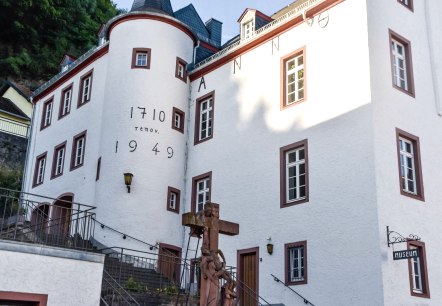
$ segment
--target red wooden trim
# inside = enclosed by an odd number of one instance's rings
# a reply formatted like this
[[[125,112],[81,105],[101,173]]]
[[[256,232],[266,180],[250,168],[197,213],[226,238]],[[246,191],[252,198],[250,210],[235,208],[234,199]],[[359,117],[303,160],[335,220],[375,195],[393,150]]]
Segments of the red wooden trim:
[[[411,42],[402,36],[389,29],[389,40],[390,52],[391,66],[392,86],[397,89],[409,95],[414,98],[415,96],[415,91],[412,60],[411,47]],[[394,63],[392,48],[392,40],[396,40],[404,46],[405,50],[405,54],[406,60],[405,62],[407,71],[407,75],[408,91],[398,86],[394,82],[394,72],[393,61]]]
[[[176,66],[175,73],[175,77],[181,80],[186,83],[187,83],[187,62],[182,59],[178,57],[176,59]],[[183,76],[180,76],[179,73],[179,65],[182,65],[183,67]]]
[[[286,146],[280,148],[280,208],[283,208],[299,204],[305,203],[309,201],[309,179],[308,156],[308,141],[309,140],[305,139]],[[305,177],[306,189],[306,193],[305,198],[300,200],[291,202],[287,202],[286,193],[287,186],[286,185],[286,152],[298,148],[300,148],[303,147],[305,156],[305,167],[306,173]]]
[[[176,130],[182,133],[184,133],[184,129],[185,113],[181,110],[175,107],[173,107],[172,116],[172,126],[171,124],[172,129]],[[181,117],[180,122],[180,126],[178,127],[175,126],[175,114],[177,114]]]
[[[0,291],[0,300],[16,301],[25,302],[32,302],[39,303],[36,305],[41,306],[45,306],[47,305],[48,295],[46,294],[25,293],[19,292],[3,291]]]
[[[409,276],[410,288],[410,292],[412,296],[424,298],[430,298],[430,292],[429,287],[428,276],[427,263],[426,258],[425,243],[420,241],[407,241],[407,249],[411,249],[411,246],[414,246],[418,248],[420,253],[421,267],[423,293],[422,294],[414,292],[413,290],[412,267],[412,263],[411,259],[408,259]]]
[[[405,196],[419,200],[425,202],[423,180],[420,149],[419,137],[406,132],[396,127],[396,141],[397,149],[398,171],[400,193]],[[402,187],[401,169],[400,156],[400,150],[399,139],[400,137],[404,138],[408,140],[413,143],[413,148],[415,167],[416,182],[417,194],[415,195],[404,191]]]
[[[207,201],[211,202],[212,182],[212,171],[193,177],[192,180],[192,186],[191,205],[191,210],[192,212],[196,212],[196,204],[197,182],[203,179],[209,179],[209,200]]]
[[[32,188],[33,188],[42,184],[43,184],[44,180],[44,176],[46,171],[47,163],[47,151],[45,151],[45,152],[37,156],[35,162],[33,179],[33,183]],[[45,168],[43,172],[43,178],[42,182],[38,183],[37,184],[38,170],[38,165],[40,160],[43,160],[41,159],[45,159]]]
[[[79,91],[78,95],[77,108],[78,108],[84,105],[89,102],[92,98],[93,75],[94,68],[93,70],[93,68],[87,72],[80,78]],[[81,99],[83,99],[84,81],[85,79],[89,78],[90,76],[89,93],[89,99],[84,101]]]
[[[66,158],[67,151],[66,148],[67,141],[64,141],[64,142],[54,147],[52,164],[51,177],[51,179],[53,179],[62,175],[63,175],[64,171],[64,166]],[[55,173],[57,160],[58,151],[62,149],[64,149],[64,154],[63,158],[62,169],[61,173],[56,175]]]
[[[253,248],[244,249],[240,250],[237,250],[237,267],[238,279],[244,282],[243,276],[241,272],[242,270],[242,256],[248,254],[255,254],[256,259],[255,264],[256,268],[255,272],[256,276],[256,296],[259,297],[259,247],[255,247]],[[240,296],[242,295],[241,288],[238,288],[239,297]]]
[[[70,111],[72,107],[73,97],[73,82],[71,82],[71,83],[63,88],[61,93],[59,110],[58,119],[59,120],[64,117],[70,114]],[[71,91],[70,103],[68,111],[64,115],[62,114],[64,107],[64,99],[66,92],[68,92],[70,89]]]
[[[299,241],[297,242],[289,243],[285,244],[284,248],[285,268],[285,284],[288,286],[306,284],[308,283],[307,264],[307,241]],[[289,260],[289,255],[288,253],[289,249],[295,247],[297,247],[300,246],[304,247],[304,280],[302,281],[294,281],[296,282],[289,281],[289,269],[290,265]]]
[[[167,210],[175,213],[179,213],[180,211],[180,190],[176,188],[168,186],[167,195]],[[175,209],[170,208],[170,199],[171,193],[173,193],[177,196],[176,197]]]
[[[50,126],[52,122],[52,118],[54,110],[54,95],[53,95],[43,103],[41,120],[40,131]],[[49,104],[52,104],[51,115],[51,116],[50,120],[48,124],[45,124],[46,115],[46,111]]]
[[[80,167],[84,164],[86,151],[86,140],[87,130],[84,131],[78,134],[73,137],[72,150],[71,154],[70,171],[74,170]],[[77,147],[77,141],[82,138],[83,136],[84,138],[84,143],[83,156],[83,160],[81,164],[74,166],[75,162]]]
[[[151,48],[133,48],[132,57],[131,69],[150,69],[151,61]],[[137,62],[136,54],[139,53],[147,53],[146,66],[140,66],[136,65],[136,60]]]
[[[183,24],[173,19],[162,16],[152,15],[147,14],[149,13],[145,13],[143,14],[129,14],[119,19],[114,21],[109,27],[106,38],[107,37],[109,39],[112,30],[118,25],[124,22],[135,20],[143,19],[154,20],[166,23],[175,27],[183,32],[187,35],[193,40],[194,44],[195,45],[196,45],[197,39],[189,28]]]
[[[201,97],[196,99],[195,108],[195,122],[194,141],[194,145],[201,143],[213,138],[214,132],[215,110],[214,105],[215,107],[215,91],[213,91]],[[212,98],[212,132],[210,136],[204,139],[200,140],[199,141],[200,123],[200,106],[201,102],[211,98]]]
[[[288,54],[282,57],[280,63],[280,81],[281,87],[280,85],[281,90],[280,97],[280,109],[282,110],[307,101],[307,79],[306,50],[306,46],[303,46],[295,51]],[[296,102],[287,105],[286,96],[286,70],[285,66],[286,62],[302,53],[303,57],[304,74],[303,79],[304,77],[304,98]]]

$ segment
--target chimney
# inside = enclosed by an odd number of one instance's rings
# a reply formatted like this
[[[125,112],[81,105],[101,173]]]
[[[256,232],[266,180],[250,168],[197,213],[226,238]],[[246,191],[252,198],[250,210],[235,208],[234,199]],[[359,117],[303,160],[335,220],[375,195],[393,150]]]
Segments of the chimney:
[[[221,46],[222,30],[222,22],[219,21],[212,18],[205,23],[205,24],[210,36],[209,37],[218,47]]]

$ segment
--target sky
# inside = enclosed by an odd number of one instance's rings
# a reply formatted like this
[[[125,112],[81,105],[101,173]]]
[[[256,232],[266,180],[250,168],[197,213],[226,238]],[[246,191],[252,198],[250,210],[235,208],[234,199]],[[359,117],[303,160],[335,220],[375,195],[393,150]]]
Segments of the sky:
[[[193,4],[200,16],[204,22],[212,18],[216,19],[223,22],[223,42],[239,34],[239,25],[237,21],[238,19],[246,8],[251,8],[256,9],[267,15],[271,15],[295,1],[296,0],[215,0],[170,0],[174,11],[186,6],[191,3]],[[133,0],[112,0],[116,3],[118,8],[130,10]]]

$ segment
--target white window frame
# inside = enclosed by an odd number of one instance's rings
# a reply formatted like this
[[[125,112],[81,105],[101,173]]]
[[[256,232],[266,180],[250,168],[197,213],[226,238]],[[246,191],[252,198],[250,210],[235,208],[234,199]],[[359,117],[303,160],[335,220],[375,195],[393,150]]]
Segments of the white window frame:
[[[199,137],[199,141],[209,138],[212,136],[213,118],[213,99],[214,98],[210,97],[199,103],[199,129],[198,133]],[[205,108],[202,106],[207,105]],[[205,117],[206,119],[203,118]]]
[[[179,78],[184,78],[185,67],[184,66],[182,63],[178,62],[177,67],[177,71],[178,69],[177,73]]]
[[[304,99],[305,95],[305,81],[304,58],[304,53],[302,52],[290,58],[285,61],[285,99],[286,105],[290,105],[298,102]],[[291,85],[293,85],[293,90],[289,90]],[[291,68],[290,63],[295,63]],[[293,80],[290,80],[291,76],[293,76]],[[300,59],[303,63],[299,64]],[[290,97],[294,95],[293,99]],[[299,75],[302,74],[302,76]]]
[[[204,204],[205,204],[210,201],[210,178],[204,178],[202,179],[197,181],[196,184],[196,212],[198,212],[204,209]],[[201,195],[203,199],[202,203],[199,200]],[[200,188],[200,184],[202,184],[202,188]]]
[[[92,76],[93,75],[88,75],[87,77],[83,79],[82,86],[82,104],[86,103],[86,102],[90,101],[91,86]]]
[[[54,175],[57,176],[62,174],[63,172],[65,155],[66,151],[65,145],[57,150],[56,151],[56,155],[55,168]]]
[[[253,36],[255,30],[255,26],[254,19],[250,19],[242,24],[242,34],[243,39],[248,39]]]
[[[82,136],[76,139],[75,150],[76,150],[74,160],[74,167],[77,167],[83,164],[84,160],[85,146],[85,136]]]
[[[412,286],[413,286],[412,290],[414,293],[423,294],[423,285],[421,264],[421,260],[420,258],[421,254],[419,254],[419,256],[415,258],[411,258],[411,267],[412,281],[413,279]],[[410,249],[419,249],[419,248],[415,246],[411,246]]]
[[[72,86],[71,88],[63,92],[63,103],[61,116],[64,116],[70,112],[70,110],[72,99]]]
[[[36,181],[36,185],[42,184],[44,180],[45,167],[46,163],[46,155],[38,160]]]
[[[417,196],[417,191],[416,168],[416,162],[414,152],[414,143],[411,141],[402,137],[399,137],[400,159],[402,185],[401,187],[404,192],[410,193]],[[410,190],[408,182],[412,182],[412,190]],[[411,168],[407,168],[410,161],[411,163]],[[412,173],[410,178],[409,171]],[[406,149],[408,144],[409,150]]]
[[[181,125],[182,115],[176,112],[174,114],[174,127],[177,129],[181,129]]]
[[[136,53],[136,58],[135,65],[138,67],[147,67],[148,63],[148,52],[144,51],[139,51],[137,52]]]
[[[408,73],[407,65],[408,61],[406,51],[407,46],[393,38],[391,41],[392,45],[393,71],[393,76],[394,84],[399,87],[406,91],[410,90],[409,89],[408,78]]]
[[[174,210],[174,211],[177,210],[177,194],[175,192],[171,191],[170,193],[169,204],[169,209]]]
[[[52,113],[53,105],[53,101],[51,101],[45,104],[45,114],[44,125],[45,127],[50,125],[51,123]]]
[[[305,149],[303,145],[302,147],[296,148],[292,150],[285,152],[286,174],[286,199],[288,203],[297,201],[302,200],[306,198],[307,189],[307,184],[305,160],[306,156],[305,155]],[[296,181],[296,183],[291,189],[290,185],[290,181],[293,177]],[[291,154],[295,154],[295,160],[292,162],[289,161],[289,157]],[[292,176],[290,176],[290,171],[291,167],[295,169],[295,174]],[[291,198],[290,193],[294,188],[295,197]],[[304,176],[304,186],[300,182],[301,176]],[[300,159],[300,152],[303,151],[304,155],[303,159]],[[300,172],[301,165],[304,165],[304,173]],[[301,188],[304,187],[304,196],[301,196]]]
[[[301,246],[296,246],[288,248],[289,272],[288,270],[289,276],[289,281],[292,282],[301,282],[305,280],[305,249],[303,245],[299,245]],[[295,274],[298,274],[298,277],[295,277]]]

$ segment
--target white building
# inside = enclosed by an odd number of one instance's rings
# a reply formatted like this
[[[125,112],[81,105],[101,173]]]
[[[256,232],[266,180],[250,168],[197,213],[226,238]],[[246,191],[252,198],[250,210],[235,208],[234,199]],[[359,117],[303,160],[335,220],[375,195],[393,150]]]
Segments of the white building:
[[[442,152],[442,38],[440,34],[442,3],[428,0],[299,0],[270,17],[250,8],[239,17],[240,36],[221,46],[221,23],[213,19],[203,23],[191,5],[174,13],[169,1],[137,1],[132,10],[109,21],[100,31],[100,45],[82,57],[34,93],[35,109],[25,188],[28,192],[56,197],[70,195],[78,202],[97,206],[97,219],[108,226],[184,257],[187,250],[188,230],[181,226],[181,213],[200,210],[205,200],[220,203],[222,219],[240,224],[240,235],[233,237],[221,237],[220,244],[229,265],[237,266],[239,279],[271,304],[302,305],[304,301],[287,288],[291,288],[316,305],[442,305],[441,225],[442,171],[438,152]],[[139,249],[144,246],[134,239],[123,240],[105,229],[96,231],[95,240],[104,245]],[[422,240],[387,245],[387,227],[407,237],[412,233]],[[408,249],[420,250],[418,259],[393,260],[393,251]],[[124,172],[134,174],[129,194],[123,181]],[[194,238],[189,247],[192,255],[198,246]],[[273,244],[273,254],[267,252],[266,244]],[[255,304],[243,297],[243,305]],[[288,287],[273,279],[280,278]]]

